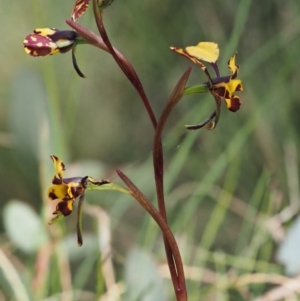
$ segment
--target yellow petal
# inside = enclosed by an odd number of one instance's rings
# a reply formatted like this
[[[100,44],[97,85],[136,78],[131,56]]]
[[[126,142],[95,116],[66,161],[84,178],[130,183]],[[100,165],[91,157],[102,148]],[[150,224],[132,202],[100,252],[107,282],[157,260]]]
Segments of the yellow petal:
[[[64,184],[59,184],[61,185],[57,185],[51,186],[48,190],[48,195],[49,199],[54,200],[58,199],[62,200],[66,198],[70,199],[73,197],[68,194],[69,189],[68,186]]]
[[[233,75],[232,78],[235,78],[237,75],[239,68],[239,67],[237,64],[236,66],[235,59],[237,55],[237,51],[229,60],[228,63],[228,67],[232,74]]]
[[[34,33],[42,36],[49,37],[47,36],[52,35],[58,30],[54,28],[38,28],[34,30]]]
[[[197,46],[192,46],[186,47],[186,52],[190,55],[199,59],[207,62],[214,63],[216,62],[219,56],[219,49],[217,44],[212,42],[201,42],[196,45]]]
[[[54,163],[55,173],[54,181],[56,179],[61,181],[62,183],[63,174],[64,176],[65,167],[64,163],[57,157],[53,155],[50,156]]]
[[[241,91],[243,90],[243,86],[242,85],[241,80],[237,79],[233,80],[230,80],[229,84],[228,82],[227,84],[228,88],[230,92],[230,93],[234,93],[236,91]]]
[[[192,61],[192,62],[196,64],[203,70],[207,69],[206,68],[205,65],[202,64],[198,59],[193,56],[192,57],[189,53],[188,54],[186,50],[176,47],[172,47],[174,46],[170,47],[171,50],[186,57]]]

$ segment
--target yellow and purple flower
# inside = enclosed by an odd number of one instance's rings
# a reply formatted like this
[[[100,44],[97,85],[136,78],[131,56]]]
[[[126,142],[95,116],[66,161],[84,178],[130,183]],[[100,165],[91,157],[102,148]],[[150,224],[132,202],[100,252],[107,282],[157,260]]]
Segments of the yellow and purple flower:
[[[38,28],[33,31],[33,33],[28,35],[23,41],[25,52],[30,55],[36,57],[56,54],[60,52],[64,53],[72,49],[73,45],[74,45],[75,41],[79,36],[75,31],[71,30],[60,30],[53,28]]]
[[[187,129],[196,129],[204,127],[207,129],[214,129],[217,123],[220,115],[221,100],[223,100],[230,111],[235,112],[240,109],[241,102],[239,97],[234,94],[235,92],[244,90],[241,80],[236,78],[240,67],[235,62],[237,52],[228,60],[228,67],[231,75],[221,76],[216,62],[219,56],[219,51],[217,43],[207,42],[201,42],[194,46],[190,46],[183,49],[175,47],[171,47],[170,49],[175,52],[186,57],[199,66],[205,73],[209,80],[203,86],[207,88],[215,98],[216,110],[212,113],[210,117],[200,124],[186,126]],[[188,94],[203,92],[203,89],[197,89],[201,86],[198,85],[186,88],[189,92]],[[208,62],[212,67],[217,77],[211,77],[205,65],[201,61]]]
[[[39,28],[34,30],[31,34],[27,35],[23,42],[25,52],[31,56],[36,57],[51,55],[58,53],[65,53],[72,50],[72,59],[73,65],[75,69],[79,76],[85,77],[78,67],[75,55],[75,50],[77,45],[80,44],[85,43],[78,33],[72,30],[60,30],[53,28]]]
[[[78,177],[64,178],[65,164],[57,157],[51,154],[51,158],[54,162],[55,174],[51,184],[53,184],[48,190],[48,196],[50,200],[59,200],[55,210],[52,214],[57,215],[48,223],[51,224],[72,213],[75,200],[79,197],[78,210],[77,230],[78,238],[78,244],[82,246],[81,223],[81,206],[84,199],[84,194],[88,184],[99,185],[109,184],[110,182],[106,180],[102,180],[98,181],[88,176],[82,177]]]

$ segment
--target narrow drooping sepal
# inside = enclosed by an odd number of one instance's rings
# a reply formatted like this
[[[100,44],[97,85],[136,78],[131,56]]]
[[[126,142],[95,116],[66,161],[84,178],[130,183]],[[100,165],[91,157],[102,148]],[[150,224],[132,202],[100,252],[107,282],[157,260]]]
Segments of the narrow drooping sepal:
[[[208,130],[211,130],[215,128],[216,124],[215,120],[216,116],[216,111],[214,111],[207,119],[200,123],[195,125],[185,125],[186,129],[191,130],[195,130],[199,129],[204,128]]]
[[[82,246],[83,242],[82,233],[82,207],[84,199],[84,195],[81,195],[79,199],[77,211],[77,242],[79,246]]]
[[[78,75],[83,78],[87,78],[86,77],[81,71],[79,68],[78,63],[77,65],[77,60],[75,55],[76,45],[74,45],[74,47],[72,49],[72,60],[73,66]]]

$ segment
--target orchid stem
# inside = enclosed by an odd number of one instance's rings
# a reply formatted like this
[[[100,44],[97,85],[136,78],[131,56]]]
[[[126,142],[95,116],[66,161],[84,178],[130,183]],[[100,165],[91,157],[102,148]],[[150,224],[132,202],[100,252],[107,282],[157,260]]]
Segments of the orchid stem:
[[[153,160],[155,176],[157,195],[158,199],[159,211],[167,224],[167,218],[165,206],[164,194],[163,171],[163,151],[161,141],[162,132],[170,114],[175,106],[183,96],[183,93],[186,83],[191,71],[190,67],[183,75],[178,82],[165,107],[159,119],[155,134],[153,146]],[[182,261],[179,253],[175,255],[168,241],[164,234],[164,239],[165,249],[171,276],[175,290],[177,289],[186,291],[184,271],[182,266],[178,266],[178,263],[182,265]],[[176,258],[178,255],[180,259]]]
[[[163,157],[163,149],[161,139],[161,135],[166,121],[172,109],[181,98],[190,70],[186,72],[177,85],[173,93],[167,106],[167,113],[162,115],[159,128],[153,111],[139,78],[134,69],[127,59],[118,52],[116,52],[109,39],[103,23],[103,10],[98,8],[97,0],[93,0],[93,5],[95,20],[101,37],[108,51],[113,57],[120,68],[135,88],[144,104],[155,131],[153,154],[153,158],[154,172],[159,212],[155,208],[147,199],[133,184],[126,176],[119,171],[117,171],[122,180],[129,186],[132,194],[155,220],[162,230],[166,255],[174,288],[177,300],[180,301],[187,301],[187,296],[183,266],[179,250],[175,239],[167,223],[167,216],[165,206],[164,194],[163,171],[164,166]]]
[[[151,203],[143,194],[131,181],[128,177],[119,170],[117,170],[118,175],[124,182],[128,187],[131,194],[141,205],[152,217],[156,222],[162,231],[165,244],[167,246],[171,253],[173,263],[172,265],[174,268],[174,272],[184,276],[183,266],[181,258],[179,249],[173,234],[168,225],[166,221],[161,214]],[[185,281],[181,282],[176,278],[176,286],[174,285],[176,297],[177,297],[177,301],[187,301],[187,294],[185,285]],[[174,264],[176,264],[176,270]]]
[[[120,59],[118,55],[115,51],[113,46],[112,46],[105,29],[103,22],[103,10],[100,10],[97,4],[97,0],[93,1],[94,14],[97,26],[100,34],[103,40],[109,51],[123,72],[129,80],[133,85],[141,98],[149,116],[155,130],[157,123],[156,118],[153,111],[142,85],[134,69],[130,63],[124,58]]]

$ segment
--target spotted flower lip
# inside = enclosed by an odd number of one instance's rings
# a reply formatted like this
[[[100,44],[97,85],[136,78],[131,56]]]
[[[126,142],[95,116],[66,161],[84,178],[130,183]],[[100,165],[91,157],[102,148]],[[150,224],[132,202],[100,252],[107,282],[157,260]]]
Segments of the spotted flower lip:
[[[80,70],[77,64],[75,53],[76,46],[81,43],[84,43],[81,37],[76,31],[72,30],[61,30],[54,28],[37,28],[30,34],[26,36],[23,42],[25,52],[31,56],[38,57],[57,54],[58,53],[65,53],[72,50],[72,59],[73,65],[75,69],[79,76],[84,78],[85,76]]]
[[[65,164],[57,157],[53,155],[50,156],[53,161],[55,170],[55,174],[52,181],[53,185],[49,187],[47,194],[50,200],[59,200],[55,210],[52,214],[57,215],[48,223],[51,224],[72,213],[75,200],[79,197],[78,209],[77,224],[78,244],[82,245],[81,225],[80,212],[82,203],[84,199],[84,194],[88,184],[90,183],[95,185],[99,185],[110,184],[110,181],[106,180],[102,180],[98,181],[88,176],[82,177],[78,177],[64,178]]]
[[[194,46],[190,46],[183,49],[176,47],[170,47],[171,50],[189,59],[203,70],[209,81],[202,85],[207,87],[215,99],[216,109],[205,121],[199,124],[186,126],[187,129],[198,129],[203,127],[207,129],[211,129],[215,128],[220,116],[221,101],[223,100],[230,111],[235,112],[240,109],[241,102],[239,97],[233,94],[238,91],[243,91],[243,86],[241,80],[237,78],[239,67],[235,62],[237,54],[236,52],[229,60],[227,64],[231,75],[221,76],[216,62],[219,56],[218,44],[211,42],[201,42]],[[208,62],[212,67],[215,73],[216,77],[211,77],[205,65],[200,61]],[[196,93],[204,92],[203,89],[198,89]],[[195,90],[201,86],[195,85]],[[191,91],[193,87],[186,87]]]

